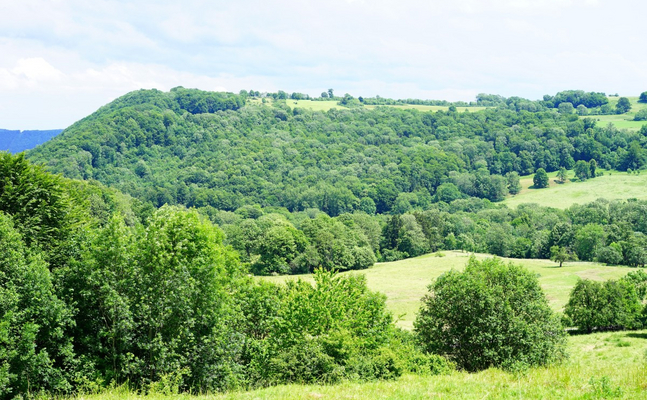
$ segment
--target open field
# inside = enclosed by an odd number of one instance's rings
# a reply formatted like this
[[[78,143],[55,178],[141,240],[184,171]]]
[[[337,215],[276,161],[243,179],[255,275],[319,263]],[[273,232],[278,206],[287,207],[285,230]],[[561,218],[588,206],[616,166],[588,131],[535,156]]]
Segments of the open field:
[[[398,320],[397,325],[410,330],[413,326],[413,321],[420,305],[420,300],[427,292],[427,287],[433,279],[452,269],[463,269],[467,262],[469,254],[458,251],[443,251],[414,258],[386,263],[379,263],[366,270],[346,273],[360,273],[365,275],[370,289],[381,292],[387,295],[387,306]],[[547,260],[525,259],[506,259],[514,263],[520,264],[539,275],[539,280],[550,302],[551,307],[556,310],[561,310],[567,302],[570,291],[579,278],[588,278],[598,280],[603,280],[621,277],[633,269],[627,267],[605,266],[597,263],[583,262],[569,262],[559,269],[556,264]],[[277,276],[260,278],[276,282],[281,282],[291,279],[298,279],[293,276]],[[298,277],[307,280],[311,280],[310,274]],[[476,254],[477,258],[481,259],[489,256],[484,254]]]
[[[619,115],[598,115],[588,116],[599,121],[597,126],[605,126],[610,123],[619,129],[625,129],[637,131],[644,125],[647,124],[647,121],[633,121],[635,114],[640,110],[647,108],[647,103],[638,103],[638,97],[626,97],[631,101],[632,109],[628,113]],[[619,97],[609,97],[609,103],[614,109],[618,101]]]
[[[492,369],[472,374],[461,372],[440,376],[422,376],[406,375],[395,381],[384,381],[360,383],[345,383],[327,386],[305,385],[284,385],[248,392],[237,392],[221,395],[192,396],[186,395],[160,395],[138,396],[122,388],[118,388],[98,395],[78,396],[78,400],[111,400],[138,399],[159,400],[182,399],[190,400],[261,399],[454,399],[641,399],[647,398],[647,363],[644,358],[647,347],[647,331],[601,333],[569,337],[569,359],[560,365],[544,368],[534,368],[524,373],[514,374]]]
[[[522,189],[518,195],[512,196],[502,202],[510,207],[515,207],[523,203],[536,203],[540,205],[564,209],[574,204],[582,204],[594,201],[599,198],[614,199],[627,199],[632,198],[647,199],[647,174],[643,173],[638,175],[615,171],[604,171],[604,175],[582,182],[574,182],[568,181],[563,184],[556,183],[556,172],[548,174],[550,184],[549,188],[531,190],[533,175],[521,177],[520,181]],[[569,177],[573,177],[574,172],[569,170]]]

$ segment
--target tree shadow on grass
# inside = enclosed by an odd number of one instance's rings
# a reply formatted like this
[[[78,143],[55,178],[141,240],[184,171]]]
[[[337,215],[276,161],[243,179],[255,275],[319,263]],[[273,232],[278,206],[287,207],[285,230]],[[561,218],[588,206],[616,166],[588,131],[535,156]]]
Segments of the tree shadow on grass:
[[[647,333],[627,333],[626,335],[627,337],[643,339],[647,339]]]

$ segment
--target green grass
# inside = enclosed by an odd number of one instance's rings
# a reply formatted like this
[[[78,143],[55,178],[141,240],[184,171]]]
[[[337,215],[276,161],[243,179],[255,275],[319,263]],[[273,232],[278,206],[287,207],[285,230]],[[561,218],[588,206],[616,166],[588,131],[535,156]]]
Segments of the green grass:
[[[570,337],[568,345],[569,359],[560,365],[544,368],[534,368],[522,373],[515,374],[492,369],[476,373],[457,372],[441,376],[422,376],[406,375],[395,381],[384,381],[360,383],[345,383],[327,386],[307,385],[284,385],[248,392],[236,392],[227,394],[198,396],[180,395],[165,396],[161,395],[139,396],[122,388],[111,390],[98,395],[77,396],[78,400],[109,400],[138,399],[159,400],[182,399],[193,400],[268,399],[466,399],[647,399],[647,364],[644,359],[647,348],[647,331],[630,332],[600,333]]]
[[[589,117],[598,120],[598,126],[605,126],[612,123],[617,129],[626,129],[636,131],[640,129],[643,125],[647,124],[647,121],[633,121],[635,114],[640,110],[647,108],[647,103],[638,103],[638,97],[626,97],[631,101],[632,108],[628,113],[617,115],[594,115]],[[619,97],[609,97],[609,103],[615,110],[615,105],[617,104]]]
[[[387,297],[387,306],[397,319],[397,325],[406,329],[411,329],[422,298],[427,292],[427,288],[433,279],[452,269],[464,269],[470,255],[457,251],[444,251],[440,253],[430,254],[415,258],[386,263],[379,263],[366,270],[346,273],[360,273],[365,275],[370,289],[384,293]],[[568,262],[561,268],[551,261],[530,259],[509,259],[511,262],[522,265],[539,275],[539,281],[549,300],[551,307],[556,310],[561,310],[565,305],[571,290],[579,278],[588,278],[598,280],[603,280],[622,277],[632,269],[627,267],[605,266],[597,263],[583,262]],[[260,278],[279,283],[291,279],[297,279],[293,276],[277,276]],[[301,275],[301,279],[312,281],[311,275]],[[489,256],[477,253],[476,258],[482,259]]]
[[[309,109],[315,111],[327,111],[331,109],[346,109],[346,107],[338,105],[338,101],[336,100],[321,101],[303,100],[295,100],[290,99],[285,100],[287,105],[292,108],[296,107]],[[445,106],[410,105],[394,105],[389,107],[404,109],[415,109],[421,111],[447,111],[449,107]],[[458,107],[456,111],[461,112],[470,111],[472,112],[484,110],[487,107]],[[248,99],[247,101],[251,104],[259,105],[263,104],[261,99]],[[380,106],[367,105],[363,108],[371,110]],[[272,99],[270,98],[266,98],[266,104],[271,105]]]
[[[540,205],[564,209],[574,204],[582,204],[592,202],[599,198],[611,199],[627,199],[632,198],[647,199],[647,174],[643,173],[638,175],[614,171],[604,171],[604,175],[582,182],[574,182],[568,181],[563,184],[556,183],[555,172],[549,174],[550,188],[538,189],[531,189],[533,175],[520,178],[522,189],[519,194],[507,198],[503,203],[510,207],[515,207],[523,203],[536,203]],[[569,170],[569,177],[573,177],[574,172]]]

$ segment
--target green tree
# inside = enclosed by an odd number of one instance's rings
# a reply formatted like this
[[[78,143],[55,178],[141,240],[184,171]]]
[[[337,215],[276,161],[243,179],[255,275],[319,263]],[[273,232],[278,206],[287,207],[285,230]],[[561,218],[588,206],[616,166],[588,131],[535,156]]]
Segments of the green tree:
[[[577,260],[577,256],[571,253],[567,248],[554,245],[556,246],[551,247],[550,251],[551,253],[550,257],[551,261],[558,263],[560,268],[561,268],[564,262],[569,261]]]
[[[633,120],[636,121],[647,121],[647,109],[641,109],[643,110],[639,110],[635,115]]]
[[[511,171],[506,175],[507,181],[508,190],[510,194],[514,195],[518,194],[521,190],[522,188],[520,182],[519,174],[515,171]]]
[[[334,93],[332,88],[331,88],[327,90],[328,94],[328,97],[332,99],[333,97],[334,99]]]
[[[470,371],[477,371],[492,367],[511,368],[520,363],[528,365],[546,365],[564,356],[565,333],[558,318],[550,308],[535,275],[519,266],[505,264],[497,258],[478,261],[473,256],[463,272],[453,270],[440,276],[429,288],[430,293],[423,298],[423,304],[414,325],[415,331],[425,349],[430,352],[443,355],[456,362],[460,368]]]
[[[73,326],[72,311],[55,293],[55,283],[47,265],[39,255],[32,254],[13,225],[12,219],[0,211],[0,398],[19,398],[41,392],[64,395],[72,390],[72,371],[70,367],[75,364],[75,356],[69,329]]]
[[[642,92],[639,97],[639,102],[643,103],[647,103],[647,91],[643,92]]]
[[[583,181],[587,180],[590,176],[590,168],[589,163],[586,162],[582,160],[579,160],[575,165],[574,169],[575,173],[575,176],[581,181]]]
[[[625,280],[598,282],[585,279],[577,282],[571,293],[564,312],[572,324],[580,329],[590,333],[595,329],[634,329],[642,326],[641,318],[642,306],[633,284]]]
[[[621,114],[626,113],[630,111],[632,107],[630,102],[628,98],[624,97],[620,97],[616,106],[616,112],[617,114]]]
[[[565,183],[568,177],[568,173],[566,169],[567,168],[561,167],[557,173],[558,182],[562,184]]]
[[[597,169],[598,165],[596,160],[595,159],[591,159],[589,162],[589,166],[590,176],[591,178],[595,178],[596,177]]]
[[[544,188],[548,187],[549,181],[548,176],[546,172],[543,168],[539,168],[536,172],[533,178],[533,183],[535,188]]]

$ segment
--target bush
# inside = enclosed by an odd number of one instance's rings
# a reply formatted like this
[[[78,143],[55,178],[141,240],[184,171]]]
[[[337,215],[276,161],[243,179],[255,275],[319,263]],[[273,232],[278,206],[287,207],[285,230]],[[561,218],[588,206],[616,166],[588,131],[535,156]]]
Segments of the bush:
[[[442,275],[429,287],[430,293],[423,298],[423,305],[414,324],[415,331],[424,347],[428,352],[444,355],[457,363],[458,367],[470,371],[476,371],[492,367],[506,367],[522,364],[530,366],[547,364],[564,357],[565,333],[558,317],[552,312],[535,276],[520,266],[506,265],[498,258],[487,259],[481,262],[472,256],[464,272],[452,271]]]
[[[634,117],[634,121],[646,121],[647,119],[647,109],[644,109],[637,112]]]

